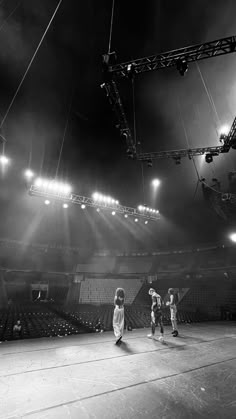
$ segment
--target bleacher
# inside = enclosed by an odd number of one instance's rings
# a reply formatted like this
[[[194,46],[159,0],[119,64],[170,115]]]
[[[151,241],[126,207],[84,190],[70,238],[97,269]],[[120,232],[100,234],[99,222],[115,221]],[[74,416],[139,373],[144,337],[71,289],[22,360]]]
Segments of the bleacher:
[[[136,296],[142,285],[141,279],[122,279],[94,278],[86,278],[85,281],[81,282],[80,294],[80,298],[79,302],[83,304],[110,304],[113,302],[116,288],[120,287],[125,289],[125,294],[126,304],[132,304]]]

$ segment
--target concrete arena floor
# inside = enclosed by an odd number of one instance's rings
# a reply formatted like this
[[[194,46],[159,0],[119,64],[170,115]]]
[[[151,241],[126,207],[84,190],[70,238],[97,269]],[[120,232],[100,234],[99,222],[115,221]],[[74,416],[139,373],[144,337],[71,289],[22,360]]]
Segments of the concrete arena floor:
[[[148,329],[139,329],[126,333],[120,346],[115,346],[113,333],[75,335],[61,338],[44,338],[32,340],[6,342],[0,343],[0,419],[22,418],[33,419],[84,419],[97,418],[102,419],[125,418],[174,418],[236,418],[236,322],[211,322],[180,326],[180,337],[172,338],[170,326],[165,328],[165,343],[147,339]]]

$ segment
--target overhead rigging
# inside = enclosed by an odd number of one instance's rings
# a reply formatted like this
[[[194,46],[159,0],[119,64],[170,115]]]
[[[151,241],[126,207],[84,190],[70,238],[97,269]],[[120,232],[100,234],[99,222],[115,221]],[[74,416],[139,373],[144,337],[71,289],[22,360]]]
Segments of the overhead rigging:
[[[222,153],[227,153],[231,148],[236,149],[236,117],[234,120],[228,135],[221,135],[222,146],[194,148],[179,150],[173,150],[161,152],[138,153],[136,147],[136,142],[128,123],[117,84],[117,80],[123,78],[133,78],[140,73],[172,67],[176,67],[182,77],[188,69],[188,64],[197,61],[218,56],[232,53],[236,51],[236,36],[230,36],[213,41],[182,48],[118,64],[115,63],[116,57],[115,52],[104,54],[103,61],[104,83],[100,86],[105,89],[107,97],[118,120],[118,126],[121,136],[126,142],[128,157],[137,160],[151,162],[155,159],[166,158],[170,158],[179,159],[186,156],[190,158],[194,156],[200,155],[208,153],[211,158]]]

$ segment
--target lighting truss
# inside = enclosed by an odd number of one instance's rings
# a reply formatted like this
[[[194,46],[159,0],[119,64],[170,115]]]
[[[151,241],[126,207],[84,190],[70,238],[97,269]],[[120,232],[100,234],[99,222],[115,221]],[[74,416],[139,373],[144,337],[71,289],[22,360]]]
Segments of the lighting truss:
[[[142,58],[129,61],[124,63],[109,65],[109,62],[111,54],[106,54],[104,77],[105,75],[105,83],[100,87],[105,87],[107,96],[112,107],[116,114],[121,135],[126,141],[128,157],[136,159],[137,157],[136,145],[129,127],[116,82],[118,78],[122,78],[126,77],[133,78],[134,76],[144,72],[158,70],[171,67],[178,67],[178,62],[183,62],[190,63],[196,61],[232,53],[236,51],[236,36],[231,36],[213,41],[195,45],[182,48]],[[165,158],[169,156],[162,153],[155,155],[157,156],[161,155],[163,157],[154,157],[157,158]],[[221,148],[219,152],[230,151]],[[232,132],[235,140],[235,128]],[[185,156],[189,156],[189,152],[185,151]],[[139,153],[139,160],[141,160],[141,156]],[[227,138],[230,139],[230,133]],[[199,154],[204,154],[205,152]]]
[[[130,61],[123,63],[110,66],[108,70],[112,75],[116,75],[118,77],[127,77],[131,71],[135,74],[176,66],[178,60],[184,60],[188,63],[209,58],[236,52],[236,36],[230,36],[228,37],[213,41],[186,47],[162,53]]]
[[[110,204],[103,202],[98,202],[92,198],[73,194],[63,197],[60,195],[51,191],[43,191],[38,187],[32,184],[28,193],[32,196],[41,197],[58,201],[65,203],[69,203],[73,204],[90,206],[91,207],[98,208],[106,210],[112,210],[118,213],[131,216],[148,219],[149,220],[156,221],[160,219],[160,215],[156,213],[145,213],[138,211],[138,209],[117,204]]]
[[[217,156],[222,153],[227,153],[235,142],[236,140],[236,116],[231,127],[228,135],[225,135],[223,141],[223,145],[219,146],[206,147],[202,147],[187,149],[172,150],[166,151],[152,152],[140,153],[136,155],[137,160],[149,162],[156,159],[163,159],[167,158],[178,159],[185,157],[189,157],[190,159],[194,156],[198,156],[206,154],[210,154],[213,156]]]

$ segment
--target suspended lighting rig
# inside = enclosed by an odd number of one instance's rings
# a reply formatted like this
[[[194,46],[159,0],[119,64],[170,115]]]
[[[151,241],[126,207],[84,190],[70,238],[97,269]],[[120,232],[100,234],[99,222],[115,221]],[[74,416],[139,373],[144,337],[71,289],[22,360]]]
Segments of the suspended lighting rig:
[[[45,203],[50,204],[50,200],[62,202],[64,206],[64,204],[75,204],[80,205],[83,210],[86,206],[95,208],[97,210],[111,210],[112,215],[119,214],[123,214],[127,218],[130,216],[137,218],[141,218],[152,221],[156,221],[160,219],[160,215],[158,210],[152,209],[148,207],[142,206],[136,208],[120,205],[118,201],[100,194],[96,193],[93,196],[95,197],[88,197],[75,194],[70,192],[68,188],[66,193],[66,189],[57,190],[49,186],[45,187],[43,182],[39,187],[36,179],[35,184],[32,184],[29,190],[29,195],[38,197],[45,198]],[[50,182],[47,184],[50,185]]]
[[[209,148],[199,151],[196,151],[201,149],[181,150],[176,150],[168,152],[146,153],[137,154],[136,145],[131,131],[128,124],[121,98],[117,85],[117,80],[123,78],[132,78],[141,73],[172,67],[176,68],[182,77],[188,69],[188,64],[197,61],[236,52],[236,35],[224,38],[209,42],[186,47],[158,54],[118,64],[113,64],[114,60],[116,56],[114,52],[103,55],[103,61],[104,83],[100,86],[105,89],[108,98],[113,110],[115,111],[121,136],[126,142],[127,150],[127,154],[129,158],[141,160],[153,160],[152,155],[155,158],[171,158],[176,157],[176,152],[183,157],[190,157],[207,153]],[[214,147],[209,153],[220,153],[227,152],[232,147],[229,134],[222,147]],[[235,126],[234,128],[234,143],[235,141]]]

